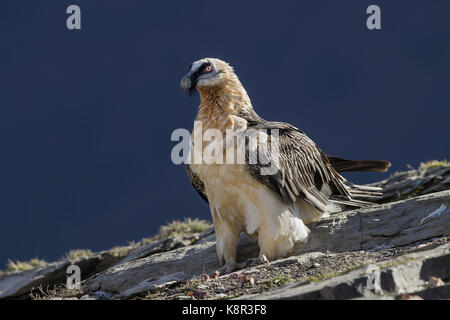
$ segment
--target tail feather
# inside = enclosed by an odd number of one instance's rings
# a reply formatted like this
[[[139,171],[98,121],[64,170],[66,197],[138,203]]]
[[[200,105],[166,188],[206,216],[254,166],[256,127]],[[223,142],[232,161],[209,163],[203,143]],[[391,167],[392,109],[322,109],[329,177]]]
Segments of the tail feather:
[[[358,185],[352,183],[348,181],[344,182],[351,196],[356,198],[360,197],[365,198],[380,198],[383,194],[383,189],[379,187],[375,187]]]
[[[329,200],[333,203],[357,208],[362,207],[373,205],[373,203],[365,201],[353,199],[347,200],[349,199],[343,199],[338,197],[332,196],[331,196]]]
[[[333,203],[346,206],[355,207],[363,207],[373,205],[373,202],[370,202],[371,200],[378,199],[383,195],[382,188],[369,186],[356,185],[348,181],[345,181],[344,184],[350,195],[350,197],[346,197],[335,195],[330,196],[329,200]]]
[[[350,160],[332,156],[328,155],[327,156],[333,168],[339,172],[358,171],[386,172],[391,165],[390,161],[380,160]]]
[[[335,207],[340,208],[343,210],[347,207],[363,207],[373,205],[373,202],[368,202],[382,197],[383,193],[382,188],[369,186],[356,185],[344,179],[345,188],[347,189],[349,196],[345,196],[333,194],[329,199],[331,204],[330,209]],[[333,168],[338,172],[359,171],[385,172],[391,165],[390,161],[380,160],[350,160],[327,155],[329,161]],[[331,210],[331,212],[335,212],[337,210]]]

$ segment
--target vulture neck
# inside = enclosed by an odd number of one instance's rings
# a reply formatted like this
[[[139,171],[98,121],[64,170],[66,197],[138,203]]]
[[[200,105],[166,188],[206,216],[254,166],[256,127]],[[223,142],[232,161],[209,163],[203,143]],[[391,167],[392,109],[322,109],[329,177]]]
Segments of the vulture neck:
[[[203,121],[218,120],[226,118],[231,115],[235,115],[244,110],[252,109],[251,103],[246,91],[237,77],[234,75],[220,85],[212,87],[199,87],[198,90],[200,94],[201,102],[196,120]]]

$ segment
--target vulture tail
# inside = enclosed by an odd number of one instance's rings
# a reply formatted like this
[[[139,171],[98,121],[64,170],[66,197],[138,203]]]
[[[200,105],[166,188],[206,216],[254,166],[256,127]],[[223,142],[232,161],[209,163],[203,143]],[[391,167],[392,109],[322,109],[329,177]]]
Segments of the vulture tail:
[[[374,200],[379,199],[382,195],[382,188],[378,187],[374,187],[358,185],[353,184],[348,181],[344,182],[346,188],[349,193],[350,197],[345,197],[338,195],[333,195],[329,198],[332,203],[353,207],[362,207],[372,205]]]
[[[391,165],[390,161],[380,160],[350,160],[332,156],[327,155],[328,158],[332,166],[335,170],[339,172],[358,171],[386,172]]]

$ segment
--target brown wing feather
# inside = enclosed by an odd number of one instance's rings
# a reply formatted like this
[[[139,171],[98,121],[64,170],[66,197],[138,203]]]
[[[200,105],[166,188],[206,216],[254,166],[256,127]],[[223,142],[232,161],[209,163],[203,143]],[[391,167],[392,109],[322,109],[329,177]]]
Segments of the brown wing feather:
[[[267,157],[273,160],[278,156],[278,172],[273,175],[262,175],[261,172],[262,165],[259,163],[246,165],[250,173],[253,177],[279,194],[286,204],[291,205],[296,202],[297,198],[302,198],[321,211],[325,211],[331,194],[332,196],[352,201],[350,195],[344,184],[345,179],[341,177],[331,165],[326,156],[314,142],[302,131],[286,123],[278,122],[264,122],[250,127],[250,129],[266,129],[269,137],[272,129],[279,129],[279,154],[275,154],[270,148],[270,143],[268,143],[267,150]]]
[[[390,161],[382,160],[350,160],[328,155],[327,157],[334,169],[335,169],[339,172],[358,171],[386,172],[391,165]]]
[[[192,171],[192,170],[189,164],[186,164],[186,170],[190,181],[193,186],[201,197],[208,203],[209,203],[205,190],[205,187],[203,183],[196,173]]]

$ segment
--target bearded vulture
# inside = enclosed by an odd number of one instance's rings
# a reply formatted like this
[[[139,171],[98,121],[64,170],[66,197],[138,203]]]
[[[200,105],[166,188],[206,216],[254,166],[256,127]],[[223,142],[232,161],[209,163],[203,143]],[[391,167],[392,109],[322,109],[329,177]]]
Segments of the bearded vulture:
[[[262,132],[266,139],[266,147],[274,137],[272,133],[276,129],[278,148],[274,151],[271,146],[263,149],[258,155],[276,166],[276,171],[264,175],[261,170],[268,164],[261,161],[249,161],[250,143],[245,143],[245,161],[240,163],[219,161],[210,163],[190,161],[186,165],[189,179],[202,198],[209,204],[215,229],[217,254],[222,265],[230,272],[236,264],[236,252],[238,239],[242,231],[257,239],[260,250],[259,257],[262,261],[272,260],[289,255],[296,244],[307,242],[310,232],[307,225],[319,220],[330,210],[330,204],[348,205],[358,207],[368,203],[357,199],[360,196],[376,196],[378,189],[354,185],[342,177],[338,172],[347,171],[386,171],[390,165],[389,161],[379,160],[368,160],[354,161],[326,155],[304,132],[288,123],[267,121],[263,119],[255,112],[245,89],[229,64],[216,58],[205,58],[192,63],[187,74],[181,79],[180,86],[192,92],[197,88],[201,101],[195,123],[201,123],[200,141],[197,134],[194,138],[195,126],[191,136],[191,149],[196,148],[203,152],[212,144],[217,144],[216,138],[201,139],[202,132],[212,129],[225,135],[233,133],[235,137],[243,136],[250,132]],[[220,147],[225,153],[230,151],[229,143],[225,142]],[[257,138],[257,147],[261,146]]]

